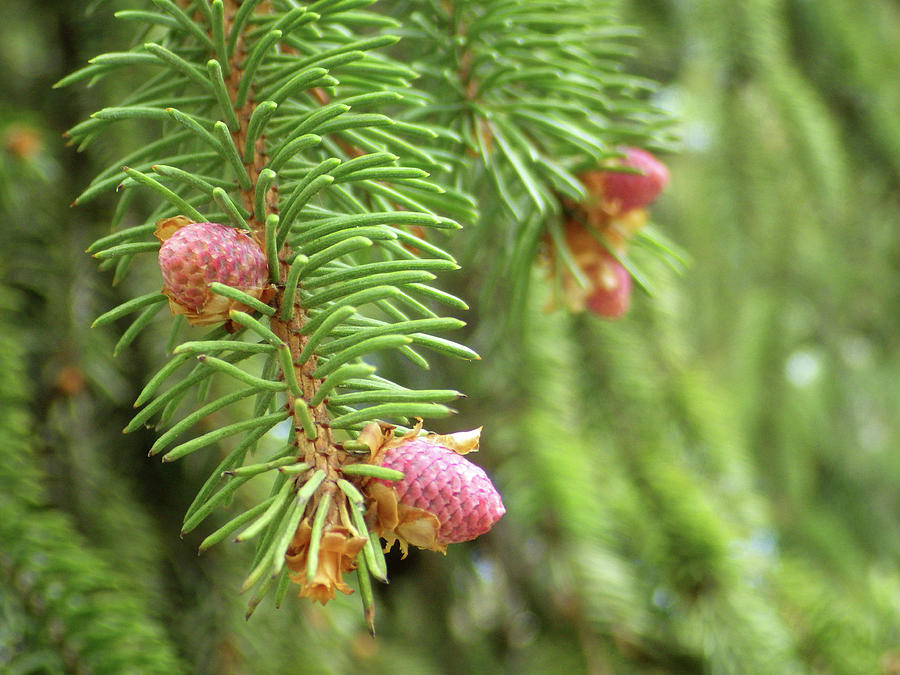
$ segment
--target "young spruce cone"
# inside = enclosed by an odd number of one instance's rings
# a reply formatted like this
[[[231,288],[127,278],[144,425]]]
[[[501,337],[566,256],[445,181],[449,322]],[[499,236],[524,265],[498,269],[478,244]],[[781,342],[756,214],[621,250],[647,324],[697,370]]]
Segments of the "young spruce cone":
[[[639,148],[625,148],[625,158],[618,161],[619,166],[638,170],[642,173],[630,173],[597,169],[583,173],[579,177],[586,187],[590,196],[601,201],[603,211],[610,216],[614,216],[647,206],[656,199],[669,182],[670,176],[667,167],[649,152]]]
[[[501,497],[483,469],[461,456],[466,452],[477,449],[479,430],[444,436],[430,434],[423,436],[410,435],[389,441],[375,457],[382,466],[404,472],[404,478],[396,482],[374,479],[369,482],[367,491],[373,505],[377,532],[386,539],[388,549],[398,540],[405,556],[409,545],[444,552],[448,544],[471,540],[487,532],[505,512]]]
[[[162,220],[157,223],[156,236],[163,242],[158,258],[164,284],[163,292],[168,296],[173,314],[184,314],[191,325],[204,325],[226,320],[230,310],[243,307],[239,303],[211,292],[208,285],[215,281],[259,298],[268,282],[268,268],[266,256],[255,240],[248,233],[216,223],[193,223],[182,216]]]
[[[632,283],[630,274],[621,263],[606,252],[602,252],[595,267],[591,272],[595,285],[585,298],[586,309],[596,315],[609,319],[617,319],[623,316],[629,310]]]
[[[570,219],[566,224],[564,230],[566,245],[571,252],[573,261],[581,271],[587,283],[585,288],[567,269],[563,268],[560,298],[568,309],[575,312],[588,311],[598,316],[609,319],[619,319],[629,310],[632,285],[631,276],[625,268],[589,230],[589,227],[574,219]]]
[[[618,166],[637,170],[642,173],[613,171],[606,167],[590,170],[578,176],[586,188],[587,198],[582,202],[562,201],[567,215],[564,225],[565,246],[582,274],[580,279],[558,261],[555,252],[555,243],[551,242],[551,273],[556,272],[562,280],[562,301],[572,311],[587,311],[610,320],[622,317],[629,310],[632,281],[629,273],[618,259],[627,256],[628,241],[647,223],[647,206],[659,195],[669,182],[669,171],[665,165],[648,152],[639,148],[624,148],[624,158],[617,162]]]

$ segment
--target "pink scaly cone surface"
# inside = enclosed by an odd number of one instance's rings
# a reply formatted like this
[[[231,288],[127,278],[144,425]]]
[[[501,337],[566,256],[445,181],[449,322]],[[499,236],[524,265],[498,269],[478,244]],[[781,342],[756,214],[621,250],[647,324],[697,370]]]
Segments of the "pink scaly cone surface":
[[[487,532],[506,511],[500,495],[482,468],[466,459],[463,454],[477,449],[480,429],[443,436],[431,434],[389,440],[376,453],[375,463],[403,472],[405,477],[401,481],[373,480],[366,486],[378,532],[386,539],[389,548],[396,539],[405,555],[409,545],[444,552],[448,544],[471,540]]]
[[[233,303],[211,293],[207,287],[214,281],[241,290],[258,298],[268,279],[267,260],[259,245],[247,233],[216,223],[172,223],[175,219],[167,219],[158,223],[157,236],[163,241],[158,258],[164,284],[163,291],[169,298],[173,312],[185,314],[191,324],[201,325],[224,320]]]
[[[383,466],[404,472],[405,478],[394,485],[400,502],[435,514],[441,523],[437,541],[443,545],[471,540],[487,532],[505,512],[500,496],[483,469],[450,449],[417,439],[388,450],[382,462]]]

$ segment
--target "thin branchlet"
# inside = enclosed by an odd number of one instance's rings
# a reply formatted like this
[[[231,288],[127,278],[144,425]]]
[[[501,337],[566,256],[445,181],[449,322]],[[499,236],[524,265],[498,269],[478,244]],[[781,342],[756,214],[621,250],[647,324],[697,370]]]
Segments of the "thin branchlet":
[[[243,158],[251,183],[249,187],[241,190],[241,199],[244,206],[251,214],[247,221],[260,244],[265,246],[265,217],[278,213],[278,189],[274,182],[266,193],[264,218],[258,218],[254,208],[255,193],[260,174],[267,166],[268,158],[265,145],[266,137],[261,133],[253,145],[252,155]],[[296,440],[305,460],[317,468],[335,471],[326,457],[340,451],[334,447],[325,404],[321,403],[310,410],[317,432],[317,438],[309,440],[301,425],[295,430]],[[274,299],[275,315],[270,318],[270,328],[289,348],[293,363],[297,362],[308,338],[300,332],[305,319],[303,310],[295,301],[289,313],[281,311],[285,298],[284,288],[280,287]],[[242,64],[247,55],[244,38],[240,35],[234,40],[235,48],[228,63],[230,74],[225,84],[231,101],[235,102],[242,80]],[[257,104],[252,91],[245,102],[234,111],[240,126],[230,134],[237,149],[245,148],[249,123]],[[321,381],[311,376],[316,367],[316,358],[314,354],[303,366],[295,366],[295,374],[305,402],[313,399]],[[236,0],[224,0],[225,35],[230,35],[235,15],[240,5]],[[291,252],[285,245],[279,253],[280,279],[286,279],[290,270],[289,257]],[[294,394],[288,391],[288,409],[293,413],[297,405]]]
[[[289,388],[285,393],[287,408],[293,422],[293,442],[301,459],[314,472],[324,472],[324,479],[307,503],[303,520],[317,514],[318,529],[312,533],[322,539],[322,526],[336,524],[343,501],[343,492],[336,489],[337,481],[343,477],[340,468],[351,456],[333,438],[327,406],[324,400],[311,406],[323,381],[313,375],[317,367],[317,358],[314,354],[297,365],[309,339],[302,331],[306,316],[295,293],[286,292],[283,284],[278,284],[273,303],[276,310],[269,323],[272,332],[286,345],[290,355],[290,364],[281,367],[294,367],[293,377],[299,388],[299,396]],[[243,158],[251,184],[240,192],[244,208],[251,214],[248,223],[260,244],[266,248],[266,219],[278,213],[278,187],[273,183],[264,197],[265,213],[257,214],[254,205],[260,175],[267,166],[266,137],[261,132],[252,145],[252,155]],[[237,101],[243,73],[242,64],[246,56],[245,43],[241,35],[234,40],[235,48],[228,65],[230,75],[225,83],[231,102]],[[239,125],[231,134],[236,149],[245,149],[249,124],[257,104],[251,88],[245,102],[234,111]],[[288,279],[290,275],[292,252],[286,243],[277,254],[280,270],[279,279]],[[225,0],[225,33],[229,36],[239,4],[234,0]],[[305,473],[293,479],[297,490],[301,490],[307,476],[316,474]],[[319,540],[313,540],[309,543],[317,556]],[[274,236],[275,230],[269,227],[268,236]],[[286,302],[292,303],[288,309],[281,305]],[[320,503],[326,511],[320,512]],[[286,378],[292,374],[283,373]]]

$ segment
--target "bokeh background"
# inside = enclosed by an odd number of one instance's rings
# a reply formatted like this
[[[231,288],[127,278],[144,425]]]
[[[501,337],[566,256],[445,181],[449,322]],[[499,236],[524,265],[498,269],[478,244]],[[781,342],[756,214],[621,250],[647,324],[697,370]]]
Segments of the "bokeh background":
[[[112,200],[70,209],[69,202],[128,145],[142,143],[146,130],[125,124],[78,155],[60,133],[134,86],[120,77],[95,88],[50,89],[53,83],[100,52],[123,49],[132,38],[129,24],[111,19],[117,3],[73,3],[66,0],[4,0],[0,19],[0,671],[14,673],[682,673],[900,673],[900,123],[900,6],[893,0],[633,0],[621,3],[622,17],[642,30],[629,69],[662,83],[654,101],[677,118],[678,153],[666,157],[674,180],[652,211],[656,226],[685,251],[685,272],[650,265],[657,296],[635,294],[632,312],[619,322],[542,311],[546,292],[538,270],[522,327],[473,305],[470,342],[484,356],[481,362],[437,364],[426,380],[467,392],[458,417],[438,430],[485,425],[481,462],[503,492],[508,512],[490,535],[442,555],[417,551],[390,559],[391,585],[378,589],[377,641],[367,637],[357,596],[338,598],[324,608],[291,598],[279,610],[265,602],[248,622],[238,593],[250,552],[229,544],[196,556],[203,531],[179,539],[181,516],[217,459],[212,456],[165,466],[145,456],[154,432],[121,435],[137,391],[163,357],[166,333],[162,325],[113,357],[117,328],[90,330],[92,319],[118,302],[159,283],[149,268],[114,286],[83,250],[109,226]],[[459,286],[464,294],[489,274],[477,268]]]

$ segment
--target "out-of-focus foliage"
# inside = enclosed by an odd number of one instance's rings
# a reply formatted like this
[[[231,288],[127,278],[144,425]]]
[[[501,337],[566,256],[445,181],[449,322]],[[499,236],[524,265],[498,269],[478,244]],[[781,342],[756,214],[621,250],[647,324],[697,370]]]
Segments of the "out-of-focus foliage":
[[[900,264],[900,128],[895,121],[900,89],[900,10],[889,0],[750,0],[746,2],[635,0],[624,4],[626,19],[644,28],[633,72],[664,82],[655,102],[680,116],[681,154],[668,158],[674,183],[653,210],[657,227],[689,252],[693,262],[684,277],[646,260],[658,297],[636,296],[632,313],[617,324],[542,312],[544,282],[536,272],[521,331],[510,334],[504,316],[474,311],[468,316],[483,361],[476,365],[434,363],[432,376],[470,396],[446,430],[485,424],[481,458],[505,496],[508,513],[489,536],[440,556],[423,551],[390,561],[393,582],[381,598],[376,642],[366,636],[355,598],[340,598],[325,608],[288,601],[277,611],[265,602],[249,623],[235,589],[249,560],[238,545],[195,556],[199,537],[178,538],[182,513],[215,462],[200,459],[163,467],[145,457],[151,435],[121,436],[135,393],[161,358],[163,333],[145,336],[113,360],[115,332],[87,329],[95,315],[133,293],[108,286],[81,251],[107,227],[109,203],[70,210],[68,203],[117,152],[112,138],[75,157],[58,134],[97,107],[94,93],[50,91],[51,84],[98,52],[120,48],[129,36],[109,15],[110,2],[88,17],[79,2],[6,0],[0,32],[0,270],[19,301],[4,301],[0,481],[9,481],[0,499],[0,667],[14,671],[174,672],[227,673],[311,672],[509,673],[895,673],[900,671],[900,492],[900,388]],[[484,288],[492,270],[472,269],[464,289]],[[116,100],[129,84],[104,83],[103,100]],[[139,143],[140,126],[124,124],[116,133]]]

